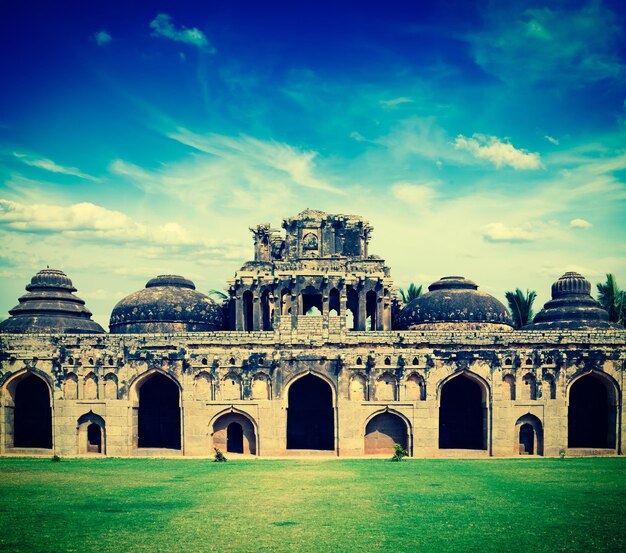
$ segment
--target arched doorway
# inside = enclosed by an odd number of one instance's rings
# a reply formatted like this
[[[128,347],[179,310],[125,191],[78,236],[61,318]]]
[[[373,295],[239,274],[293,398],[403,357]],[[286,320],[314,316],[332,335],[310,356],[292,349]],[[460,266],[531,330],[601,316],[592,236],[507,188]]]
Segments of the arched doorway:
[[[233,422],[228,425],[227,430],[227,452],[238,453],[243,453],[243,430],[241,425],[237,422]]]
[[[334,411],[331,387],[328,383],[316,376],[309,374],[298,379],[289,387],[288,398],[287,433],[287,449],[334,450]]]
[[[138,432],[138,448],[156,448],[181,449],[181,443],[180,393],[178,387],[174,381],[163,374],[155,373],[144,382],[139,389]]]
[[[52,449],[52,417],[49,387],[45,381],[40,377],[31,373],[18,381],[14,390],[14,427],[14,447],[41,448]]]
[[[100,426],[92,422],[87,428],[87,453],[102,453],[102,430]]]
[[[442,387],[440,393],[439,436],[439,447],[443,449],[466,449],[487,450],[487,416],[486,391],[483,385],[463,373],[447,381]]]
[[[394,413],[386,412],[375,416],[366,424],[364,443],[364,454],[381,454],[392,455],[395,450],[394,445],[398,442],[404,449],[408,449],[408,437],[407,426],[403,419]]]
[[[616,440],[616,410],[614,385],[606,378],[594,373],[589,373],[577,379],[571,386],[569,393],[568,422],[568,448],[615,448]]]
[[[238,412],[227,412],[217,418],[213,424],[212,441],[214,448],[231,453],[256,454],[257,450],[256,436],[254,424],[248,416]]]
[[[106,452],[106,446],[105,423],[104,419],[91,411],[78,418],[77,425],[78,446],[77,450],[78,454],[87,454],[91,453],[98,454],[102,454]]]
[[[517,452],[521,455],[543,455],[543,428],[540,419],[535,416],[530,414],[526,414],[518,419],[516,423],[516,427],[517,445],[516,443]]]

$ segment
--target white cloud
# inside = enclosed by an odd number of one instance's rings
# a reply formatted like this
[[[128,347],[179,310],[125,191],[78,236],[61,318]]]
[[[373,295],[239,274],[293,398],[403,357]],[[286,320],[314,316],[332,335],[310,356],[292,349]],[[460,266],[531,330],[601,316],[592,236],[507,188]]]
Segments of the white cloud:
[[[216,53],[215,48],[209,42],[206,36],[202,31],[195,27],[190,29],[185,27],[176,28],[173,23],[171,18],[168,14],[160,13],[155,18],[149,25],[153,30],[153,36],[161,37],[194,46],[205,52],[212,54]]]
[[[531,170],[538,169],[543,167],[539,153],[531,153],[521,149],[516,149],[513,145],[508,142],[503,142],[498,138],[494,136],[488,136],[474,133],[471,138],[461,135],[457,136],[454,143],[455,148],[459,150],[466,150],[472,154],[475,158],[485,160],[491,162],[498,168],[508,166],[518,170]]]
[[[65,167],[58,164],[51,160],[43,158],[34,158],[26,154],[17,152],[13,152],[13,156],[20,160],[23,163],[29,166],[35,167],[54,173],[63,174],[77,177],[88,180],[97,181],[100,179],[87,174],[74,167]]]
[[[543,136],[546,140],[554,145],[559,145],[559,140],[551,136],[547,135]]]
[[[418,184],[404,182],[395,184],[390,188],[394,197],[404,203],[405,203],[420,207],[429,204],[435,196],[435,191],[432,183]]]
[[[583,219],[578,218],[570,221],[570,227],[574,228],[585,229],[592,227],[591,223]]]
[[[534,233],[530,224],[525,224],[521,226],[516,226],[512,227],[500,222],[496,222],[485,225],[481,231],[483,236],[487,241],[494,242],[529,242],[537,240],[538,236]]]
[[[99,30],[93,34],[93,38],[98,46],[102,47],[107,45],[112,41],[112,37],[107,31],[103,30]]]
[[[400,97],[389,100],[381,100],[379,104],[385,108],[390,109],[395,108],[401,105],[414,102],[413,98],[405,97]]]

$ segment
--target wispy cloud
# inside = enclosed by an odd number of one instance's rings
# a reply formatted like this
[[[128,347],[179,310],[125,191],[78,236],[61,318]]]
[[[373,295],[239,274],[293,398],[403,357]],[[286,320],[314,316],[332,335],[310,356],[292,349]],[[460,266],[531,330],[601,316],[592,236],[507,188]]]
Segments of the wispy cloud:
[[[160,12],[150,24],[151,29],[153,29],[153,36],[165,38],[197,47],[201,50],[210,54],[215,54],[216,50],[211,44],[204,33],[199,29],[195,27],[191,28],[181,27],[177,28],[173,23],[171,16]]]
[[[559,140],[551,136],[547,135],[545,135],[544,138],[549,142],[554,145],[559,145]]]
[[[402,182],[394,184],[391,188],[392,193],[394,197],[404,203],[417,207],[426,207],[432,201],[436,194],[433,183],[426,183],[422,184],[414,183]]]
[[[388,100],[381,100],[379,104],[385,108],[390,109],[395,108],[404,104],[409,104],[414,102],[413,98],[407,97],[398,97]]]
[[[591,1],[581,5],[570,5],[564,2],[563,7],[524,9],[524,3],[504,3],[485,11],[485,30],[467,37],[472,47],[475,60],[484,70],[508,82],[527,85],[537,81],[545,81],[560,86],[580,86],[586,83],[624,76],[624,63],[620,57],[617,42],[620,32],[614,13],[600,1]]]
[[[508,142],[504,142],[494,136],[487,136],[480,134],[475,134],[470,138],[460,135],[457,136],[454,143],[455,148],[461,150],[466,150],[472,154],[475,158],[488,161],[494,164],[497,168],[510,167],[519,170],[530,170],[539,169],[543,167],[539,153],[531,153],[525,150],[516,148]]]
[[[102,47],[107,45],[112,41],[112,37],[107,31],[102,29],[94,33],[92,36],[98,46]]]
[[[36,158],[23,153],[13,152],[13,156],[26,165],[49,171],[49,172],[63,174],[73,176],[92,181],[98,181],[99,179],[85,173],[74,167],[68,167],[62,166],[49,159],[43,158]]]

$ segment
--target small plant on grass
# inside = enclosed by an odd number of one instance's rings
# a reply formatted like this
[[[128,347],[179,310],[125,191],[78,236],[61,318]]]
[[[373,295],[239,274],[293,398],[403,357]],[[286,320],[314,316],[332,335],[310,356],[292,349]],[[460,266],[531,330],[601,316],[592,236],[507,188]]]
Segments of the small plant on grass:
[[[566,455],[566,453],[565,449],[560,449],[559,452],[559,457],[562,459],[564,459]]]
[[[61,458],[57,455],[53,455],[51,459],[52,462],[60,462],[61,460]]]
[[[401,444],[397,443],[395,444],[394,445],[394,454],[392,458],[391,457],[391,461],[396,462],[400,462],[404,457],[408,456],[408,454],[407,450],[403,448]]]
[[[214,460],[216,462],[225,462],[228,460],[227,459],[218,448],[214,448],[215,453]]]

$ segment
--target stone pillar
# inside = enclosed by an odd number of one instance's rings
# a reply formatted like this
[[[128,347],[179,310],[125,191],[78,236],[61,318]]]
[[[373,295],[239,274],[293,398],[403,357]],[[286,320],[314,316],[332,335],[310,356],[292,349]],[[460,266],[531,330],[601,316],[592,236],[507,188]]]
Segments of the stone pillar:
[[[347,288],[345,284],[341,284],[339,288],[340,288],[340,311],[339,315],[345,319],[347,314]]]
[[[364,289],[361,289],[358,293],[358,323],[357,330],[362,331],[366,331],[366,294]]]
[[[235,330],[240,331],[244,330],[244,318],[243,301],[243,297],[241,293],[235,296]]]
[[[375,330],[384,330],[384,299],[382,292],[377,292],[376,301],[376,326]]]
[[[262,314],[260,297],[257,290],[253,294],[253,329],[251,330],[257,331],[262,328]]]

